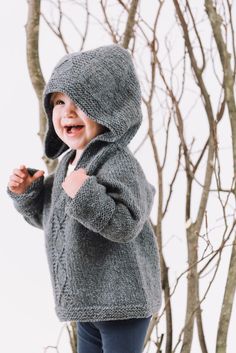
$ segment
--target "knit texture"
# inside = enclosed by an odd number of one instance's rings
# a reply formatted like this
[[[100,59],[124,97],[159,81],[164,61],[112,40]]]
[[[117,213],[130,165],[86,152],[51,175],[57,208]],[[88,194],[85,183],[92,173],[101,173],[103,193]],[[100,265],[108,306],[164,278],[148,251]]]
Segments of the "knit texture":
[[[83,100],[88,104],[86,96],[82,99],[79,92],[68,90],[66,84],[75,87],[74,76],[80,66],[86,83],[86,74],[90,77],[91,72],[85,70],[95,56],[94,66],[108,57],[114,67],[113,80],[117,83],[104,90],[109,96],[107,103],[114,96],[119,94],[124,98],[121,106],[113,104],[109,109],[111,114],[101,113],[103,101],[93,92],[93,104],[99,104],[99,108],[93,115],[95,119],[106,126],[109,130],[93,139],[85,148],[75,168],[85,168],[89,176],[76,194],[73,199],[67,195],[61,185],[67,173],[69,163],[75,156],[75,150],[68,150],[63,156],[55,172],[47,177],[42,176],[29,187],[24,194],[18,195],[8,189],[8,193],[13,200],[16,208],[31,225],[43,229],[45,234],[45,243],[54,296],[56,313],[61,321],[79,320],[84,321],[114,320],[147,317],[158,312],[161,304],[161,289],[159,256],[156,238],[149,219],[156,188],[148,182],[139,163],[128,148],[127,144],[135,134],[141,122],[140,92],[130,55],[119,46],[114,45],[100,48],[92,52],[69,54],[73,61],[63,59],[54,71],[45,90],[45,108],[48,118],[48,134],[45,142],[48,155],[55,157],[67,148],[57,137],[51,123],[51,108],[47,103],[52,91],[62,91],[81,103],[79,107],[85,107]],[[121,69],[135,76],[134,81],[126,81],[125,98],[117,87],[122,76],[120,72],[116,74],[115,65],[125,58],[128,64]],[[104,70],[99,65],[98,70],[93,69],[93,73]],[[28,169],[32,176],[36,169]],[[102,75],[99,80],[103,90]],[[77,67],[73,66],[74,60],[77,60]],[[128,114],[123,115],[125,106]],[[92,115],[91,106],[87,106]],[[118,56],[115,61],[114,51]],[[66,71],[67,79],[63,78]],[[131,87],[136,85],[136,91]],[[81,60],[85,55],[86,61]],[[103,98],[103,92],[99,92]]]
[[[53,92],[62,92],[69,96],[80,108],[87,116],[108,128],[110,131],[102,136],[102,140],[110,142],[119,141],[119,144],[127,145],[136,133],[141,124],[142,119],[141,104],[141,93],[140,86],[130,53],[119,45],[112,44],[83,52],[72,53],[63,57],[56,66],[44,91],[44,105],[48,120],[48,130],[45,141],[45,154],[50,158],[54,159],[69,148],[60,140],[55,131],[52,122],[52,106],[50,103],[50,97]]]

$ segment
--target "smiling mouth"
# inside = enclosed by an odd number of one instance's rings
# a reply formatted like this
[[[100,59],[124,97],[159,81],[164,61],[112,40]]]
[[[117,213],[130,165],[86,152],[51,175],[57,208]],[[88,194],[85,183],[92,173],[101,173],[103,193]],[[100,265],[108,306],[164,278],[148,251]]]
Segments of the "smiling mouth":
[[[71,126],[65,126],[65,128],[67,133],[71,133],[82,129],[84,126],[85,125],[75,125]]]

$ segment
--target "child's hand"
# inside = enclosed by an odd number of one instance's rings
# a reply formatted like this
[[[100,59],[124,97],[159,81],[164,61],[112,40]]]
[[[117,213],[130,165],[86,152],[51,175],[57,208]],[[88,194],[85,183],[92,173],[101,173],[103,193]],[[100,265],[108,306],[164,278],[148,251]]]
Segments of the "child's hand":
[[[33,176],[30,175],[27,169],[24,165],[20,165],[19,169],[14,169],[12,174],[9,179],[8,188],[13,192],[17,194],[21,194],[25,192],[26,190],[33,182],[44,174],[44,171],[40,170],[36,172]]]
[[[62,186],[66,193],[72,198],[74,198],[74,197],[82,185],[89,176],[86,174],[86,170],[82,168],[78,168],[80,169],[74,171],[69,175],[67,176],[62,184]]]

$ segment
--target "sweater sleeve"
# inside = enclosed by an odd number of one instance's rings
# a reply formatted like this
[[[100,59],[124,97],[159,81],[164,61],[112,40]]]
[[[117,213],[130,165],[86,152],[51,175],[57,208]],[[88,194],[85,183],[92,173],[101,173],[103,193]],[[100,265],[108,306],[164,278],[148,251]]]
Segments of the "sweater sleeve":
[[[44,179],[44,175],[40,177],[36,180],[27,188],[25,192],[21,194],[17,194],[13,192],[7,187],[7,192],[13,201],[14,206],[18,212],[22,215],[27,222],[31,225],[38,228],[43,229],[43,220],[44,210],[48,203],[50,199],[53,180],[53,173]],[[37,171],[36,169],[28,168],[29,173],[32,175]]]
[[[68,201],[66,207],[66,212],[69,216],[74,218],[81,223],[87,228],[114,242],[128,242],[135,238],[141,231],[150,214],[156,189],[147,181],[141,168],[133,167],[129,164],[123,163],[122,167],[118,164],[113,166],[112,170],[97,176],[92,175],[86,180],[77,193],[74,198]]]

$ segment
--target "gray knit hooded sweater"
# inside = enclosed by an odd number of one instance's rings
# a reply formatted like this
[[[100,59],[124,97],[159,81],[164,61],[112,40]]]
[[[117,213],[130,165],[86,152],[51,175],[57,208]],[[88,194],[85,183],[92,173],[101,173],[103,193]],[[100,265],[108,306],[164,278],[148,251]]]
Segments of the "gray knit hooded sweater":
[[[62,58],[55,68],[44,92],[44,105],[48,120],[48,129],[45,141],[45,153],[50,158],[56,158],[68,149],[55,133],[52,122],[52,108],[50,104],[50,95],[54,92],[63,92],[73,100],[87,116],[106,127],[105,132],[97,136],[87,144],[75,168],[85,168],[89,177],[80,188],[74,198],[70,198],[65,192],[61,185],[66,175],[69,162],[75,155],[76,150],[68,150],[62,157],[55,172],[45,177],[43,176],[33,182],[23,194],[18,195],[8,190],[16,208],[30,224],[44,230],[47,255],[55,302],[55,309],[60,321],[76,320],[83,321],[96,321],[135,318],[144,318],[158,312],[161,304],[161,290],[159,257],[157,243],[149,218],[156,189],[148,182],[140,165],[127,146],[138,130],[142,121],[140,87],[131,56],[127,50],[116,44],[112,44],[87,51],[69,54]],[[37,169],[27,168],[32,176]]]

